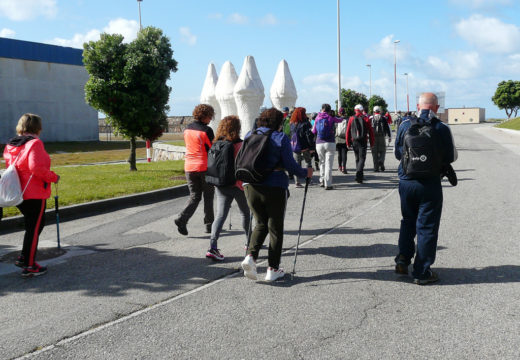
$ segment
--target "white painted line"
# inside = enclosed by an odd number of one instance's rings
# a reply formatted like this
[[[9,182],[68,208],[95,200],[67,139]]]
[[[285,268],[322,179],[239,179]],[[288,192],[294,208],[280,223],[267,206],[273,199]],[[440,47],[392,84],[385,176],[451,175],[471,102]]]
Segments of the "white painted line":
[[[27,359],[51,350],[57,347],[62,346],[115,325],[126,321],[143,314],[169,304],[181,299],[209,288],[231,278],[236,277],[242,273],[238,270],[233,273],[224,277],[184,293],[165,300],[145,308],[124,316],[116,320],[108,322],[104,324],[71,337],[66,338],[52,345],[50,345],[34,352],[29,353],[15,359]],[[310,239],[298,246],[302,247],[331,233],[335,230],[346,225],[369,212],[381,204],[395,192],[398,188],[395,188],[379,201],[361,213],[353,217],[341,224],[337,225],[325,232]],[[283,252],[285,254],[295,249],[295,246]],[[268,260],[265,260],[257,264],[260,265],[265,264]]]

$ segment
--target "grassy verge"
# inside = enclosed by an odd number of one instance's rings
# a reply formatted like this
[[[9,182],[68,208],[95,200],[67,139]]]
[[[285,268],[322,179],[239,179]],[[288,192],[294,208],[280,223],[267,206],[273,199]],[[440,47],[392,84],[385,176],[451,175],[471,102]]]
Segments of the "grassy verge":
[[[59,184],[59,194],[60,206],[76,204],[154,190],[182,184],[186,182],[183,169],[184,161],[162,161],[164,162],[138,164],[138,172],[129,172],[127,164],[68,167],[51,168],[61,176]],[[20,215],[16,207],[4,208],[4,216]],[[52,185],[52,196],[55,196],[55,185]],[[53,206],[49,200],[48,207]]]
[[[164,143],[172,145],[185,147],[186,146],[184,140],[176,140],[174,141],[163,141]]]
[[[516,130],[520,130],[520,117],[517,117],[504,122],[497,125],[495,125],[495,127],[502,128],[504,128]]]

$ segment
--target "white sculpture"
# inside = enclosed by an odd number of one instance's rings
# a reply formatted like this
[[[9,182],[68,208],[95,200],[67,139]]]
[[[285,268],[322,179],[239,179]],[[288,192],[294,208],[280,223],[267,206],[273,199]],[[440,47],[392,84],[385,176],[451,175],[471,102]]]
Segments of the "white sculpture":
[[[233,92],[238,77],[234,68],[231,62],[226,61],[222,67],[219,78],[217,84],[215,88],[215,92],[216,98],[220,106],[221,114],[221,118],[231,115],[237,115],[237,109]],[[214,126],[217,126],[221,119],[219,119]]]
[[[297,98],[297,93],[296,88],[287,63],[284,59],[279,63],[276,74],[274,78],[273,83],[270,89],[270,98],[273,106],[279,110],[283,110],[283,107],[288,107],[290,108],[295,106]]]
[[[212,106],[215,111],[215,116],[208,125],[216,132],[218,123],[221,119],[221,115],[220,106],[216,98],[215,93],[215,88],[217,84],[218,80],[218,76],[214,64],[210,63],[208,67],[206,78],[203,87],[200,97],[200,104],[208,104]]]
[[[260,107],[263,103],[265,97],[264,88],[255,63],[253,56],[247,56],[244,61],[244,63],[239,77],[234,88],[234,95],[237,107],[238,116],[241,121],[241,137],[245,136],[253,127],[254,122],[258,115]]]

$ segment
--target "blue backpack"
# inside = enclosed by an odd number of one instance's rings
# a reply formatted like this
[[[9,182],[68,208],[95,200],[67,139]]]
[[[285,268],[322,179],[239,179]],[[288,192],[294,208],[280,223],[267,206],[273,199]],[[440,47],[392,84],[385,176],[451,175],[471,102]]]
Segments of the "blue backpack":
[[[327,118],[321,118],[321,119],[315,121],[315,126],[317,133],[318,137],[322,139],[326,139],[326,138],[330,137],[331,131],[331,127],[327,120]]]

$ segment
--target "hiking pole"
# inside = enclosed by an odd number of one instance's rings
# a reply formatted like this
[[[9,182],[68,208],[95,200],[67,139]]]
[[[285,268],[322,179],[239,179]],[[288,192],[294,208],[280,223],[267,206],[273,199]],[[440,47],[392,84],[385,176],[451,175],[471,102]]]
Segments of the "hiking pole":
[[[58,198],[59,200],[58,191],[58,185],[56,182],[55,185],[56,195],[54,196],[55,204],[55,214],[56,218],[57,234],[57,247],[59,251],[61,249],[60,240],[59,221],[59,209]]]
[[[232,227],[231,215],[231,211],[230,210],[229,213],[229,231],[231,231]],[[231,210],[231,208],[229,209]]]
[[[298,250],[301,234],[301,229],[303,220],[303,216],[305,207],[306,197],[309,183],[311,179],[310,178],[306,178],[306,182],[304,191],[304,195],[300,220],[299,226],[298,235],[295,253],[292,272],[291,273],[291,279],[293,279],[295,272],[295,268],[297,257]]]
[[[250,241],[251,240],[252,228],[253,214],[251,210],[250,211],[249,227],[248,231],[247,238],[246,250],[245,248],[246,255],[247,257],[247,252],[249,247]]]

